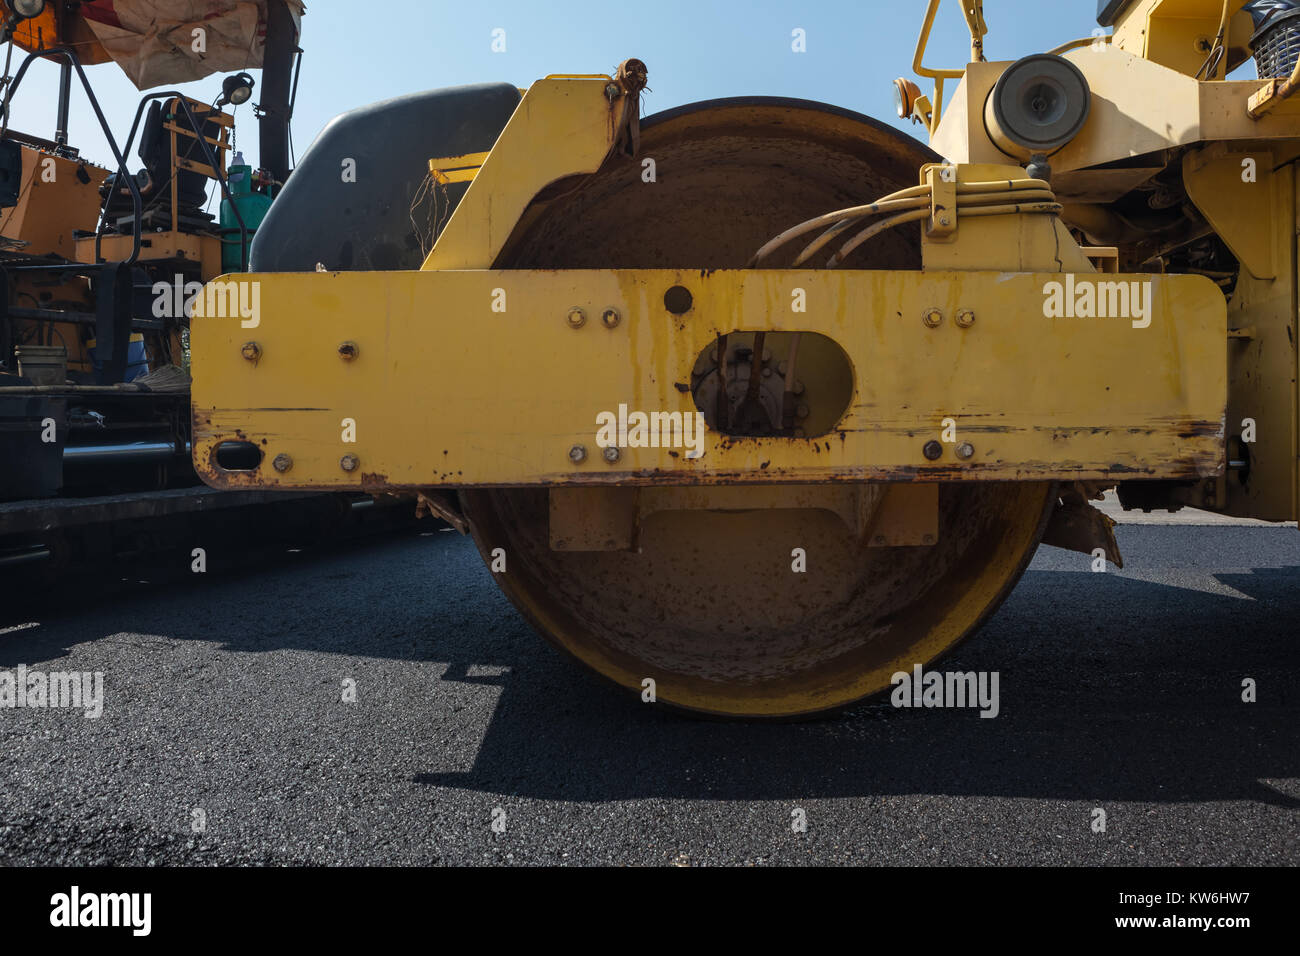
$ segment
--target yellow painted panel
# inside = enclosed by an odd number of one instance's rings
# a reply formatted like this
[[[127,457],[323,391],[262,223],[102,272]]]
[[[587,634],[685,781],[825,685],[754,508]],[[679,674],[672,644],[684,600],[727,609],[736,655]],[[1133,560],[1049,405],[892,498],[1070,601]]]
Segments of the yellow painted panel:
[[[627,96],[609,97],[605,91],[612,79],[607,77],[547,78],[532,84],[477,173],[422,267],[427,270],[480,268],[493,263],[531,201],[543,187],[568,176],[595,171],[611,150],[628,108]]]
[[[1136,276],[966,272],[574,270],[553,272],[491,271],[251,275],[244,301],[258,303],[256,319],[204,317],[193,320],[195,457],[200,473],[214,486],[333,487],[520,485],[543,483],[715,483],[850,480],[1038,480],[1046,478],[1184,478],[1215,474],[1222,466],[1226,331],[1224,298],[1213,282],[1199,276]],[[695,413],[687,385],[696,357],[722,332],[759,329],[818,332],[838,342],[855,368],[854,398],[835,431],[823,439],[733,439],[707,431],[698,459],[669,448],[625,448],[615,464],[604,460],[596,443],[597,414],[619,410]],[[1149,283],[1148,319],[1047,317],[1045,289],[1053,282],[1080,295],[1084,283],[1099,281]],[[262,466],[252,473],[222,473],[211,464],[218,442],[250,440],[265,452]],[[926,441],[940,438],[944,418],[955,419],[958,440],[973,445],[973,455],[959,461],[950,442],[935,462],[921,454]],[[694,307],[680,317],[666,311],[663,293],[676,284],[691,291]],[[945,315],[938,329],[925,326],[921,314],[936,307]],[[804,289],[807,312],[792,313],[795,289]],[[589,318],[575,330],[565,318],[576,307]],[[344,418],[356,422],[356,442],[343,442]],[[969,329],[954,324],[958,310],[975,312]],[[611,306],[621,317],[611,330],[599,318]],[[271,465],[281,453],[293,462],[283,473]],[[355,359],[340,357],[343,342],[355,343]],[[589,452],[579,463],[568,458],[575,444]]]

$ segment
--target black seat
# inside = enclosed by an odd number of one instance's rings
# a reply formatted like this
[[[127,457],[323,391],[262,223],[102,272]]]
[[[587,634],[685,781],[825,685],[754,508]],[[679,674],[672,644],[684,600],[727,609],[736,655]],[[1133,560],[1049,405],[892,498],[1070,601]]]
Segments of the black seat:
[[[173,117],[175,125],[187,129],[191,128],[184,113],[173,98],[165,104],[155,100],[150,106],[142,134],[138,154],[157,189],[170,190],[171,160],[171,134],[164,126],[167,117]],[[180,206],[201,206],[206,202],[209,179],[201,173],[181,169],[178,175]],[[206,163],[205,154],[198,138],[177,134],[176,145],[180,158]],[[211,139],[217,139],[221,132],[220,125],[200,120],[204,135]]]
[[[149,105],[143,122],[137,154],[145,166],[136,179],[141,192],[147,225],[170,228],[171,206],[172,135],[165,125],[170,120],[183,129],[193,128],[174,97],[165,102],[155,100]],[[212,217],[202,211],[208,197],[209,177],[198,171],[178,170],[178,217],[182,228],[207,225]],[[105,198],[110,226],[116,225],[118,231],[130,232],[132,205],[129,190],[119,182],[115,172],[107,178],[100,192]],[[198,138],[177,133],[176,150],[180,158],[206,164],[208,159]],[[206,138],[219,139],[222,129],[218,123],[202,121],[202,106],[189,104]]]

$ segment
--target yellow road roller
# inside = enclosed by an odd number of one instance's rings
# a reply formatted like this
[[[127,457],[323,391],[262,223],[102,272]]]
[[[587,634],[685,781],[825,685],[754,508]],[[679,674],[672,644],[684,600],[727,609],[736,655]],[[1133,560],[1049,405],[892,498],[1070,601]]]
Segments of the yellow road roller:
[[[1041,542],[1120,564],[1111,521],[1090,503],[1114,487],[1124,508],[1174,510],[1186,506],[1277,521],[1297,516],[1296,265],[1300,18],[1284,1],[1108,0],[1095,34],[1011,63],[986,60],[983,4],[962,3],[972,54],[962,70],[926,65],[937,1],[924,14],[913,79],[895,82],[899,116],[925,127],[930,146],[848,109],[795,99],[744,98],[702,102],[642,117],[647,65],[630,58],[612,75],[551,75],[526,89],[493,83],[401,97],[336,118],[296,169],[253,243],[251,274],[210,282],[193,322],[193,457],[199,473],[215,488],[417,491],[422,506],[473,537],[494,580],[542,636],[630,692],[699,714],[787,719],[838,708],[890,688],[892,674],[934,661],[977,629],[1009,594]],[[1227,79],[1234,70],[1254,59],[1260,79]]]

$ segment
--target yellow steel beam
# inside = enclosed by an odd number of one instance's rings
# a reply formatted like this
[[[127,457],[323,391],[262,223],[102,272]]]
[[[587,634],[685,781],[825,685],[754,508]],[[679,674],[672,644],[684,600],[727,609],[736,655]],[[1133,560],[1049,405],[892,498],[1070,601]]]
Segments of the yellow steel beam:
[[[627,484],[775,482],[1193,478],[1221,471],[1226,393],[1226,315],[1222,292],[1204,277],[958,272],[574,270],[284,274],[244,276],[225,302],[210,303],[193,322],[195,463],[205,480],[217,487],[354,488],[610,483]],[[707,431],[695,459],[678,447],[629,447],[607,462],[597,444],[597,415],[627,406],[630,411],[695,414],[689,383],[696,362],[722,332],[759,329],[821,333],[839,344],[853,367],[852,399],[835,429],[823,437],[738,439]],[[253,471],[227,473],[215,465],[214,452],[226,441],[249,441],[264,453]],[[1145,315],[1116,316],[1117,286],[1097,290],[1097,282],[1128,283],[1150,305]],[[676,285],[689,290],[693,305],[682,315],[669,314],[664,293]],[[947,418],[970,453],[963,458],[943,434]],[[1082,315],[1090,283],[1094,313],[1107,297],[1106,318]],[[931,461],[922,447],[943,437],[942,456]]]
[[[1274,156],[1268,151],[1228,151],[1221,142],[1205,149],[1185,154],[1182,165],[1184,185],[1189,197],[1244,267],[1253,275],[1262,279],[1272,279],[1278,275],[1274,221],[1279,216],[1294,222],[1293,210],[1282,208],[1279,202]]]
[[[567,177],[595,172],[612,150],[623,128],[633,99],[622,92],[611,76],[562,76],[540,79],[529,88],[490,153],[485,158],[422,268],[428,270],[485,268],[495,261],[529,204],[544,187]]]
[[[475,153],[429,160],[429,171],[435,181],[447,185],[456,182],[468,182],[473,180],[489,154],[485,151]]]

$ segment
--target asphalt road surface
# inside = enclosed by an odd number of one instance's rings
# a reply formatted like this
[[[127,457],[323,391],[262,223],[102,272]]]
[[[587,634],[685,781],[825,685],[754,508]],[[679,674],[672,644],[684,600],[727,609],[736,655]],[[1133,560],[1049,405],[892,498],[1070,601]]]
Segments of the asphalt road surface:
[[[1000,672],[1000,715],[982,720],[974,710],[902,710],[878,702],[826,720],[780,725],[703,722],[682,718],[598,682],[549,648],[500,596],[468,539],[437,530],[281,557],[234,573],[194,575],[179,583],[130,583],[111,596],[77,601],[40,594],[0,609],[0,670],[103,672],[103,715],[96,720],[70,709],[0,709],[0,864],[533,864],[1300,864],[1300,536],[1294,528],[1126,525],[1118,530],[1127,568],[1092,574],[1087,557],[1045,547],[1000,613],[943,668]],[[1255,681],[1257,702],[1241,700],[1246,678]],[[342,701],[346,681],[356,681],[356,702]],[[806,833],[793,830],[797,809],[805,814]]]

